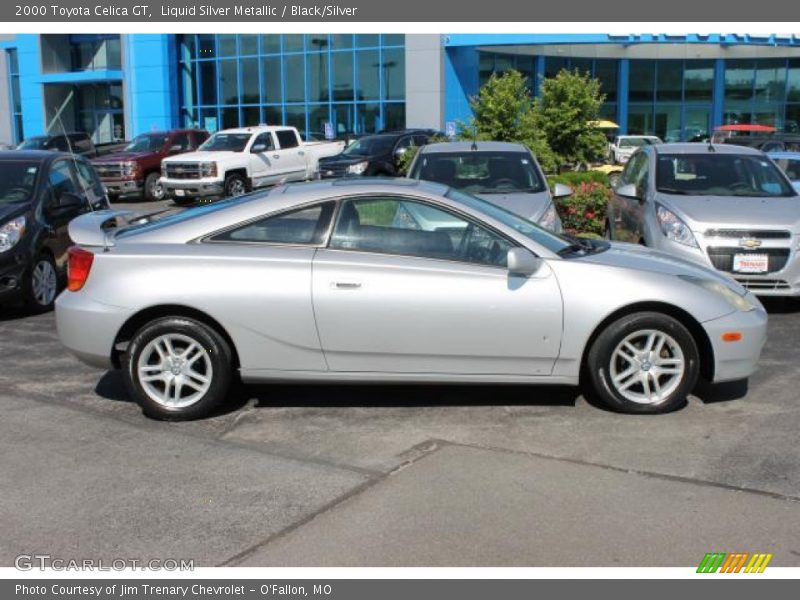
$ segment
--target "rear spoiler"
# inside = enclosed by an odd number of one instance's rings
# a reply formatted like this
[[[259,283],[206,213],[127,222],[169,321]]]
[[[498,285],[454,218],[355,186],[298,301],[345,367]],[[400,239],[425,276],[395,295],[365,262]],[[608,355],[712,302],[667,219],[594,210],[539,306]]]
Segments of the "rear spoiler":
[[[117,228],[134,220],[139,215],[136,211],[120,209],[109,209],[100,211],[91,212],[80,216],[69,222],[68,229],[69,236],[75,244],[83,246],[96,246],[109,247],[113,246],[113,233]]]

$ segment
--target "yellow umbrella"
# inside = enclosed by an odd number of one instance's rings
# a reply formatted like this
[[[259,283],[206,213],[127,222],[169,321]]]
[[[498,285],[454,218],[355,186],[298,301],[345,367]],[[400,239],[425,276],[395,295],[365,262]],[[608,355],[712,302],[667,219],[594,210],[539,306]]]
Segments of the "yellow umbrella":
[[[598,120],[594,121],[590,121],[588,124],[598,129],[618,129],[619,125],[609,120]]]

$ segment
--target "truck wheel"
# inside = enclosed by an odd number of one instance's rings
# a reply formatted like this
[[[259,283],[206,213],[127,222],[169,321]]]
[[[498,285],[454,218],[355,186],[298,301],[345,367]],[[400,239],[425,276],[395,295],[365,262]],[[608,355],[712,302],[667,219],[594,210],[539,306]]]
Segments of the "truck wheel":
[[[144,191],[145,199],[151,201],[159,201],[165,198],[165,191],[163,186],[160,182],[160,175],[156,172],[149,174],[145,180],[144,187]]]
[[[244,177],[239,174],[231,174],[226,177],[224,185],[224,192],[226,197],[233,197],[242,195],[248,192],[248,188],[247,183]]]

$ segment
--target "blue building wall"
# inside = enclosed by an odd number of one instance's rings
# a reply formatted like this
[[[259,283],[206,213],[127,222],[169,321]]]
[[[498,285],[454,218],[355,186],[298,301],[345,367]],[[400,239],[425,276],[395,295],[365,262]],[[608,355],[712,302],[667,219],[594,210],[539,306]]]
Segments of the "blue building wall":
[[[39,36],[34,34],[18,34],[15,39],[19,64],[19,73],[20,95],[23,117],[23,127],[26,137],[45,133],[46,125],[44,111],[44,93],[41,81],[41,58]]]
[[[131,137],[147,131],[169,129],[178,126],[178,58],[174,35],[152,34],[131,34],[124,37],[124,69],[126,73],[125,103],[128,108],[128,133]]]

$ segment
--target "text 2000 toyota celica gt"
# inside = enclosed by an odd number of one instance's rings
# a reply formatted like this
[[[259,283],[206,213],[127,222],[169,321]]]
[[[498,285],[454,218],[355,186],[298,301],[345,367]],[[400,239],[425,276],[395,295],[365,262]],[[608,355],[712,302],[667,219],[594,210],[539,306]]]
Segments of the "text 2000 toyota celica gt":
[[[121,368],[129,392],[151,417],[189,420],[210,414],[223,401],[234,375],[246,382],[285,381],[350,382],[587,384],[586,388],[614,410],[635,413],[665,412],[682,405],[700,375],[713,382],[746,378],[753,372],[765,340],[767,316],[759,301],[737,283],[709,269],[640,246],[564,238],[482,200],[436,184],[406,180],[341,181],[288,185],[153,220],[129,221],[123,227],[115,210],[89,214],[72,221],[68,232],[77,245],[70,251],[68,289],[56,300],[58,335],[67,347],[89,365]]]

